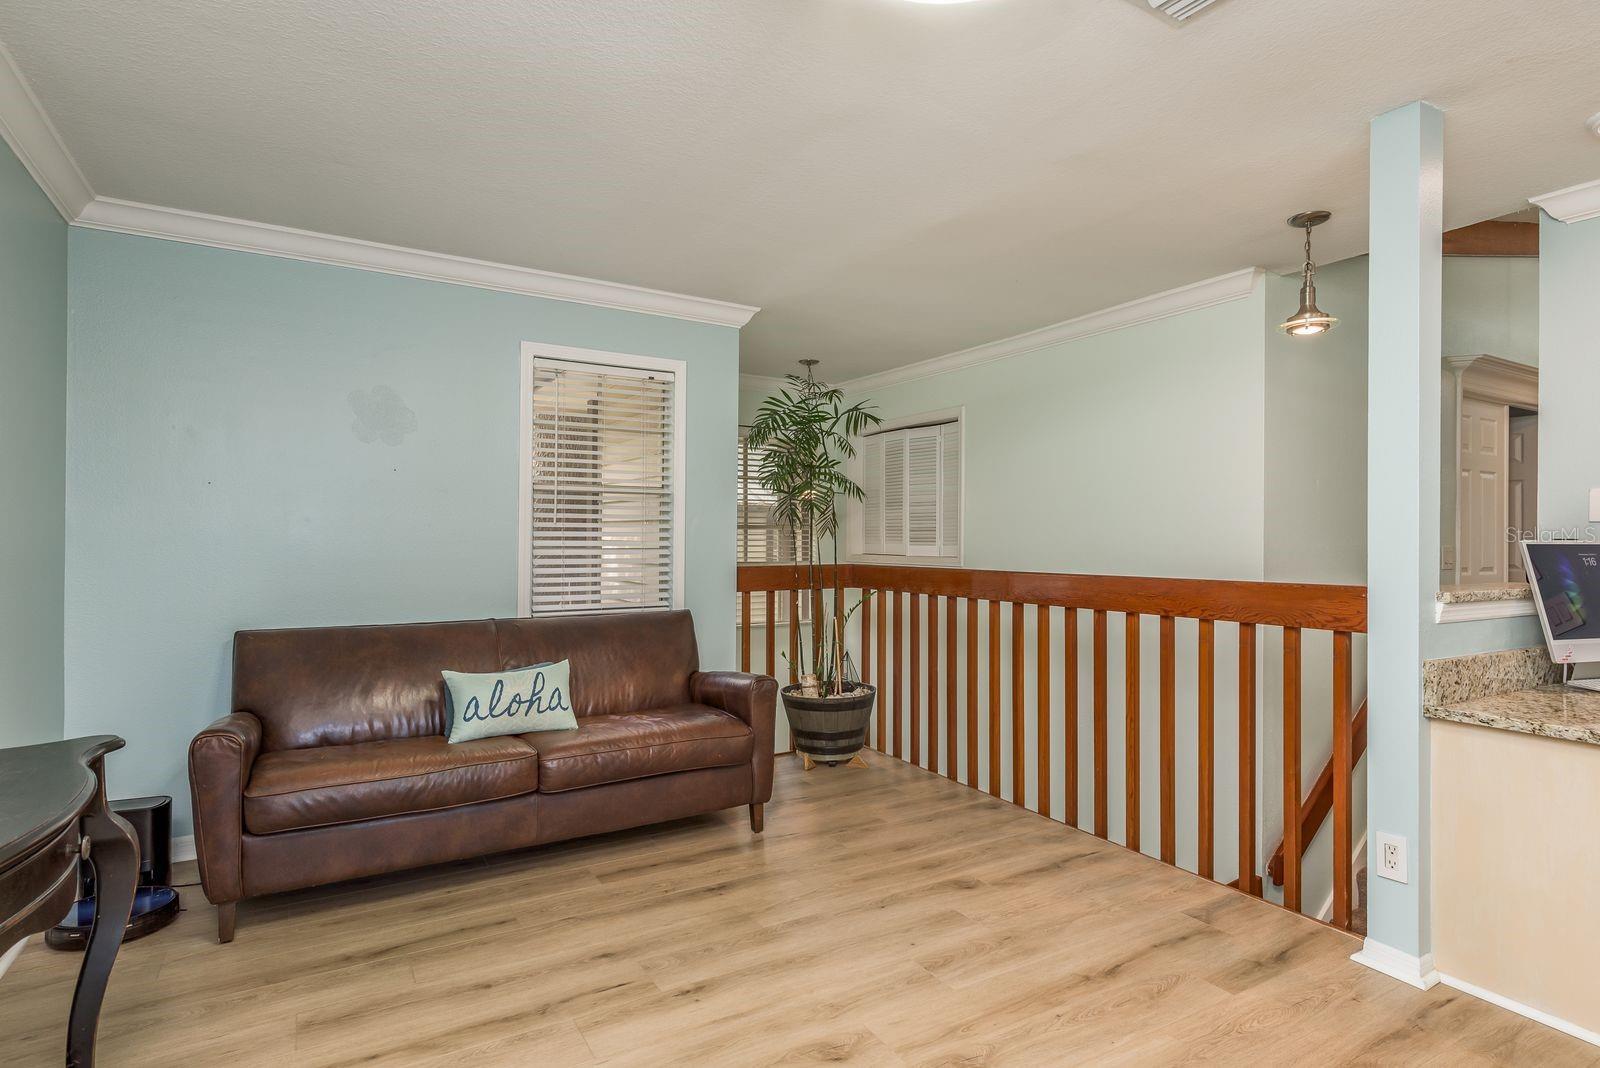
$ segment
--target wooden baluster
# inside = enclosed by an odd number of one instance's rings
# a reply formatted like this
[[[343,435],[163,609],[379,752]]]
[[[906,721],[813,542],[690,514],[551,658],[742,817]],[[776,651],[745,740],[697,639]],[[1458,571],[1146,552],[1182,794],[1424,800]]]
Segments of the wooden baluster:
[[[1214,683],[1215,667],[1214,621],[1202,618],[1199,622],[1198,766],[1197,816],[1198,832],[1198,874],[1209,879],[1214,877],[1215,765]]]
[[[861,662],[859,668],[860,680],[865,684],[870,684],[873,676],[871,670],[872,630],[872,592],[867,590],[861,590],[862,599],[859,611],[861,620]]]
[[[1015,601],[1012,605],[1012,644],[1011,717],[1012,764],[1011,771],[1012,803],[1021,806],[1026,804],[1025,783],[1025,604]]]
[[[1301,801],[1301,632],[1299,628],[1283,628],[1283,691],[1284,865],[1284,906],[1296,912],[1301,911],[1301,865],[1302,855],[1300,815]]]
[[[978,678],[979,672],[978,649],[978,615],[976,598],[968,597],[965,604],[966,631],[965,636],[966,660],[966,684],[965,697],[967,785],[975,789],[979,788],[978,763]]]
[[[905,688],[903,671],[904,655],[902,640],[905,605],[902,592],[892,590],[890,598],[893,610],[892,661],[893,695],[891,741],[891,755],[903,758],[904,747],[903,698]]]
[[[1333,862],[1333,924],[1348,931],[1351,919],[1352,861],[1351,765],[1352,743],[1351,704],[1351,635],[1347,632],[1335,632],[1333,639]]]
[[[909,740],[908,759],[910,763],[921,766],[921,649],[920,623],[923,595],[912,593],[906,596],[910,610],[909,633]]]
[[[1261,884],[1256,872],[1255,839],[1256,744],[1255,699],[1255,624],[1244,623],[1239,626],[1238,732],[1239,740],[1238,866],[1240,890],[1257,896],[1261,895]]]
[[[876,699],[877,709],[877,726],[879,741],[879,751],[887,754],[890,750],[887,720],[887,689],[888,677],[886,665],[886,635],[889,628],[889,619],[886,591],[880,590],[875,592],[878,610],[878,623],[876,635],[876,658],[877,662],[876,677],[879,681],[879,688]]]
[[[844,590],[841,584],[842,578],[842,572],[835,568],[835,582],[833,593],[835,635],[839,644],[836,650],[843,650],[845,617],[845,605]],[[840,663],[835,666],[842,679],[843,676],[843,663],[841,654]]]
[[[1050,606],[1040,604],[1036,609],[1036,789],[1038,813],[1048,818],[1051,814],[1052,789],[1051,760],[1051,694]]]
[[[1140,643],[1141,615],[1130,612],[1125,615],[1125,842],[1130,850],[1140,851],[1140,770],[1141,766],[1140,737]]]
[[[1064,797],[1064,816],[1067,825],[1078,827],[1079,797],[1079,678],[1078,610],[1067,606],[1064,611],[1064,729],[1063,733]]]
[[[997,798],[1001,796],[1000,782],[1001,766],[1001,621],[1000,602],[989,601],[988,645],[989,765],[989,794]]]
[[[1093,624],[1093,709],[1094,819],[1094,834],[1108,839],[1108,748],[1107,725],[1107,623],[1105,610],[1095,610]]]
[[[751,592],[743,591],[740,595],[740,670],[749,674],[751,667],[751,631],[753,626],[751,600]]]
[[[1159,625],[1160,661],[1159,729],[1160,735],[1160,860],[1175,865],[1176,809],[1175,767],[1176,759],[1175,720],[1175,619],[1171,616],[1162,616]]]
[[[822,674],[822,661],[825,651],[822,647],[826,616],[824,614],[821,588],[817,587],[810,590],[812,630],[809,655],[810,654],[810,670],[820,678]]]
[[[798,670],[800,643],[801,617],[799,609],[800,603],[798,590],[790,590],[789,595],[789,681],[791,685],[798,681]]]
[[[957,682],[957,608],[955,596],[944,597],[945,604],[946,680],[945,706],[946,724],[946,776],[954,781],[958,778],[956,764],[958,755]]]
[[[779,676],[776,661],[776,592],[769,590],[763,593],[765,612],[766,631],[765,640],[765,672],[776,680]]]
[[[930,595],[928,599],[927,620],[927,686],[925,735],[927,739],[927,761],[925,766],[937,773],[940,767],[939,734],[940,717],[938,713],[939,693],[938,683],[939,655],[938,633],[939,621],[938,617],[939,599],[937,595]]]

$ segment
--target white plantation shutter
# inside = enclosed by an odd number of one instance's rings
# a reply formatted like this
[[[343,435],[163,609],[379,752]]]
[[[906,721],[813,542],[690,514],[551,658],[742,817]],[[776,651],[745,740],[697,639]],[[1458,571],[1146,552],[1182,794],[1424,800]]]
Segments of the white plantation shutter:
[[[960,556],[962,474],[961,469],[961,423],[953,422],[940,426],[941,455],[940,466],[940,555],[951,557]]]
[[[885,432],[867,437],[862,444],[862,550],[865,554],[940,557],[960,556],[961,496],[961,450],[960,421],[952,421]]]
[[[906,477],[907,490],[906,553],[911,556],[938,556],[941,548],[939,527],[940,515],[940,429],[936,426],[911,429],[905,432],[907,458]]]
[[[674,374],[537,358],[532,361],[530,408],[531,429],[529,578],[528,607],[532,615],[619,609],[669,608],[674,601],[675,496],[682,488],[675,485]]]
[[[887,554],[906,555],[906,439],[902,431],[882,435],[884,442],[883,483],[883,552]]]
[[[866,438],[862,448],[863,462],[863,551],[870,554],[884,552],[884,511],[883,500],[884,484],[882,435]]]

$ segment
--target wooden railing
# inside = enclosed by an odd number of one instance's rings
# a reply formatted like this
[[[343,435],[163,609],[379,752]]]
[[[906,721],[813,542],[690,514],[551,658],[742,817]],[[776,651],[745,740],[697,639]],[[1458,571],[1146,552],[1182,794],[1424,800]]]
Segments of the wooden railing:
[[[820,568],[827,594],[812,601],[810,618],[840,617],[861,598],[847,631],[862,679],[880,685],[872,741],[875,748],[1011,801],[1111,840],[1112,716],[1109,678],[1114,616],[1121,620],[1121,843],[1142,851],[1142,732],[1151,725],[1159,737],[1158,841],[1153,855],[1177,865],[1179,679],[1178,630],[1183,621],[1185,654],[1193,622],[1196,787],[1193,808],[1197,874],[1215,879],[1218,861],[1216,820],[1219,632],[1236,651],[1233,664],[1237,750],[1237,871],[1251,876],[1234,881],[1246,892],[1262,896],[1257,855],[1257,780],[1258,651],[1264,634],[1281,635],[1282,811],[1297,814],[1302,809],[1301,748],[1304,631],[1330,631],[1329,673],[1333,744],[1330,807],[1334,818],[1332,923],[1348,930],[1351,910],[1352,636],[1367,629],[1364,587],[1013,572],[928,567],[849,564]],[[738,567],[741,667],[793,678],[778,660],[776,604],[785,597],[795,620],[807,570],[789,565],[747,565]],[[1302,819],[1284,819],[1283,904],[1301,912]],[[1149,640],[1158,661],[1153,716],[1148,711],[1143,653]],[[787,627],[790,664],[802,640],[800,627]],[[1080,803],[1080,766],[1091,767],[1086,807]],[[754,660],[755,633],[764,630],[764,659]],[[1052,693],[1053,666],[1062,663],[1062,692]],[[763,618],[752,618],[753,596],[765,600]],[[1030,805],[1025,782],[1031,765],[1036,785]],[[1052,809],[1057,785],[1065,801],[1058,816]],[[1009,784],[1001,781],[1009,734]],[[1081,690],[1088,696],[1088,717],[1080,716]],[[1062,738],[1052,737],[1058,709]]]
[[[1302,856],[1332,810],[1335,776],[1334,759],[1331,755],[1300,808],[1300,839]],[[1365,753],[1367,738],[1367,703],[1363,701],[1354,717],[1352,725],[1352,743],[1349,756],[1350,767],[1352,771]],[[1268,862],[1267,871],[1274,885],[1284,885],[1284,844],[1280,842]]]

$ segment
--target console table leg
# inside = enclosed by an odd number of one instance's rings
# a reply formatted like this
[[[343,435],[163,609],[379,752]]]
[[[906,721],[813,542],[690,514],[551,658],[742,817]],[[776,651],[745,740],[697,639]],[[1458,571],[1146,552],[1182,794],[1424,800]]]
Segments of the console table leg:
[[[82,819],[82,829],[89,838],[89,861],[94,868],[96,891],[96,911],[73,999],[69,1021],[66,1063],[70,1068],[91,1068],[94,1062],[94,1045],[100,1009],[113,965],[129,921],[138,879],[139,853],[136,836],[128,823],[110,811],[106,801],[102,762],[96,761],[94,769],[99,782],[98,795]]]

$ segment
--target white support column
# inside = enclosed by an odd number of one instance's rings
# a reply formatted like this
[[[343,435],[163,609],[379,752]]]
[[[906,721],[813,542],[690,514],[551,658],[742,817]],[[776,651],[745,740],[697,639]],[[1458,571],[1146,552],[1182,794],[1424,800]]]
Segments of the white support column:
[[[1371,125],[1370,176],[1370,268],[1368,429],[1369,765],[1369,925],[1366,946],[1355,959],[1424,989],[1437,981],[1432,964],[1429,904],[1429,757],[1427,727],[1421,713],[1421,676],[1425,628],[1431,624],[1439,567],[1439,507],[1443,154],[1443,113],[1431,105],[1418,101],[1375,118]],[[1380,878],[1376,841],[1384,832],[1404,838],[1408,855],[1408,883]]]

